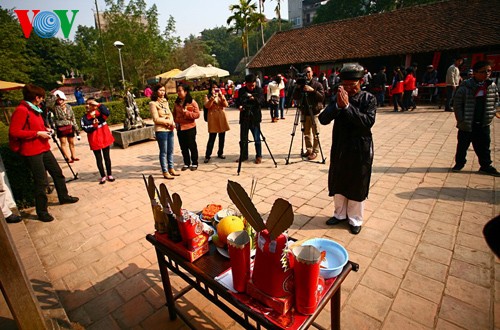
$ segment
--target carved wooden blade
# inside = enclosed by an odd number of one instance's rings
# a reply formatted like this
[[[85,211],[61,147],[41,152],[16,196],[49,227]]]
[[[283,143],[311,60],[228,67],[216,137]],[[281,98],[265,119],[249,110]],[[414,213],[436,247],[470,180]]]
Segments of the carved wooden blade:
[[[167,205],[168,204],[173,211],[173,202],[171,197],[165,184],[161,182],[160,187],[160,200],[163,206],[166,207]]]
[[[146,186],[147,188],[148,194],[151,200],[153,200],[155,197],[155,184],[154,179],[152,175],[149,175],[148,180],[148,182]]]
[[[174,212],[178,218],[179,219],[181,219],[182,215],[181,211],[182,205],[182,201],[180,196],[176,193],[175,192],[172,196],[173,201],[172,202],[172,207]]]
[[[232,201],[248,222],[257,232],[264,230],[266,227],[260,215],[253,204],[248,195],[242,187],[238,183],[228,180],[227,191],[229,196]]]
[[[275,239],[282,233],[292,225],[294,218],[293,209],[291,204],[287,201],[279,197],[274,203],[270,212],[270,214],[266,223],[266,226],[269,232],[271,239]]]

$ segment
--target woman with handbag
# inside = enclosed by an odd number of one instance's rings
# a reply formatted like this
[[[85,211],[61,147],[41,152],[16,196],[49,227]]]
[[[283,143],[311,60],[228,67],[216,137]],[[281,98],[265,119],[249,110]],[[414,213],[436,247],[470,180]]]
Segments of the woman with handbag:
[[[112,175],[110,152],[110,145],[115,141],[108,126],[106,120],[110,114],[109,109],[104,105],[98,103],[92,96],[86,100],[86,115],[83,116],[81,120],[81,127],[86,132],[90,148],[93,152],[96,159],[96,163],[101,177],[98,184],[103,184],[107,181],[113,182],[115,179]],[[105,173],[102,161],[104,157],[106,171]]]
[[[64,157],[70,164],[81,159],[76,157],[75,150],[75,134],[79,140],[80,136],[78,131],[78,127],[76,124],[75,115],[70,105],[66,103],[67,98],[62,91],[58,90],[53,93],[56,98],[56,103],[53,110],[54,114],[54,122],[56,129],[57,138],[61,141],[61,148]],[[71,154],[71,159],[68,155],[67,146],[69,143],[69,150]]]
[[[208,126],[209,138],[207,144],[204,163],[208,163],[211,157],[216,137],[219,136],[217,157],[221,159],[225,159],[224,152],[225,136],[225,132],[230,129],[224,108],[228,106],[228,102],[217,86],[216,82],[213,82],[205,98],[204,109]]]
[[[271,118],[273,123],[279,121],[279,109],[280,93],[280,89],[284,87],[282,82],[281,77],[275,77],[268,85],[268,91],[266,99],[268,103],[270,110]]]
[[[151,97],[151,101],[149,104],[151,116],[155,125],[155,134],[159,147],[159,156],[160,164],[164,178],[170,180],[179,175],[174,169],[174,160],[173,156],[174,144],[174,131],[175,127],[173,115],[170,110],[167,96],[165,86],[158,84],[153,87]]]

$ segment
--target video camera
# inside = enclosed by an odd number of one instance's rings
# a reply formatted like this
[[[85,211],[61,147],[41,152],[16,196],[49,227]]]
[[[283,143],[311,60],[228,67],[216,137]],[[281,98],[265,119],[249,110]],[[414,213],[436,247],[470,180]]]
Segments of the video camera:
[[[294,66],[290,66],[290,69],[291,77],[295,79],[297,85],[300,86],[305,86],[307,82],[307,77],[306,73],[302,73],[297,70]]]

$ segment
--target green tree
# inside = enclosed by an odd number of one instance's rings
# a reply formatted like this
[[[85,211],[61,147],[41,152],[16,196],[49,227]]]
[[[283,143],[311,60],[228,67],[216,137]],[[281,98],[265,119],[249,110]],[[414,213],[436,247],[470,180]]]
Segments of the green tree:
[[[201,39],[206,43],[210,50],[210,54],[216,54],[216,63],[218,66],[231,72],[235,69],[240,60],[244,55],[239,36],[232,34],[230,34],[228,28],[222,26],[211,29],[206,29],[201,32]]]
[[[248,44],[249,29],[257,27],[265,22],[265,16],[262,14],[256,12],[257,8],[256,4],[251,4],[251,0],[238,0],[241,2],[236,5],[230,5],[229,8],[233,14],[227,20],[227,24],[231,26],[229,29],[230,32],[238,34],[241,33],[241,41],[245,56],[248,57],[249,55],[249,42]]]

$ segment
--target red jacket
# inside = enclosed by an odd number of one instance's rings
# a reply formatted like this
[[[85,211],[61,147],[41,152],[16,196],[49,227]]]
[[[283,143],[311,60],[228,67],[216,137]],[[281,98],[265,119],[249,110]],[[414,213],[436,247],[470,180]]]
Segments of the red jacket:
[[[108,125],[107,124],[106,120],[110,114],[110,112],[108,108],[101,103],[93,116],[90,114],[86,114],[82,117],[81,121],[81,125],[82,129],[86,132],[89,144],[91,150],[99,150],[107,147],[111,145],[114,141],[114,139]],[[98,119],[96,123],[94,123],[94,119]]]
[[[413,91],[416,87],[416,79],[414,75],[410,73],[409,75],[408,73],[404,81],[404,91]]]
[[[191,104],[186,104],[187,112],[182,111],[185,109],[179,104],[175,103],[174,108],[174,120],[178,131],[190,129],[196,127],[195,120],[199,118],[200,116],[199,106],[194,99]]]
[[[9,135],[15,138],[21,139],[22,143],[21,142],[20,154],[24,156],[35,156],[50,150],[50,145],[48,139],[37,136],[37,131],[47,131],[44,120],[41,113],[35,111],[24,101],[21,102],[12,115],[11,122],[9,129]]]

